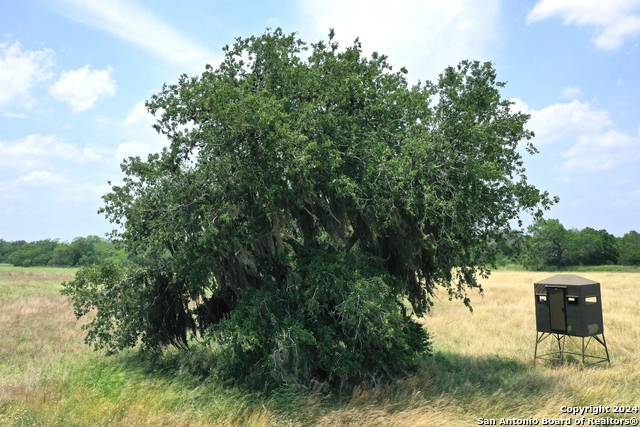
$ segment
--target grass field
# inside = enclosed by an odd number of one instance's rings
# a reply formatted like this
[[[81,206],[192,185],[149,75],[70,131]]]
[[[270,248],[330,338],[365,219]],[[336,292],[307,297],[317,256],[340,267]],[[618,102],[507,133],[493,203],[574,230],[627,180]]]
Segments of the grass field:
[[[48,269],[40,270],[1,267],[0,272],[0,426],[405,426],[478,426],[478,418],[499,420],[503,418],[536,419],[542,426],[542,418],[565,419],[571,415],[560,412],[560,406],[619,405],[640,405],[640,273],[592,272],[579,274],[602,283],[605,334],[611,356],[611,366],[585,368],[576,363],[555,366],[533,362],[535,331],[533,283],[554,273],[511,271],[497,271],[484,284],[484,296],[472,295],[474,310],[471,314],[459,301],[450,302],[443,296],[424,320],[435,341],[435,355],[424,362],[418,373],[393,384],[365,390],[358,389],[349,395],[340,397],[283,389],[268,396],[223,385],[189,367],[198,365],[198,354],[179,354],[157,366],[150,366],[131,352],[107,359],[84,345],[81,324],[74,319],[70,302],[58,294],[60,282],[72,278],[75,270]]]

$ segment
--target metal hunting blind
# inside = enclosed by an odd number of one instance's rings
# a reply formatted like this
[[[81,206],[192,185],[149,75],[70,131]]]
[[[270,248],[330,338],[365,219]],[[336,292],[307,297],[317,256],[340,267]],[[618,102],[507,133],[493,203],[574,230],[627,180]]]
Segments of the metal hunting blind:
[[[583,364],[610,363],[609,355],[604,335],[600,283],[576,275],[564,274],[559,274],[534,283],[537,335],[534,359],[548,359],[563,362],[566,355],[572,355],[581,356]],[[538,354],[538,345],[549,337],[552,337],[549,353]],[[574,351],[565,347],[567,335],[572,341],[575,336],[582,339],[576,345],[578,349]],[[592,341],[597,342],[602,347],[591,351],[586,350]]]

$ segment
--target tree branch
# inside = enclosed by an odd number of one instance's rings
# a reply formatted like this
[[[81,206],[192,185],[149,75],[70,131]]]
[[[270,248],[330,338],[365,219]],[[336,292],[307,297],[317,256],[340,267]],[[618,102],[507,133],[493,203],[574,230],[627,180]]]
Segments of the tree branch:
[[[354,232],[348,240],[343,249],[343,250],[347,254],[359,239],[359,237],[356,231],[354,231]]]

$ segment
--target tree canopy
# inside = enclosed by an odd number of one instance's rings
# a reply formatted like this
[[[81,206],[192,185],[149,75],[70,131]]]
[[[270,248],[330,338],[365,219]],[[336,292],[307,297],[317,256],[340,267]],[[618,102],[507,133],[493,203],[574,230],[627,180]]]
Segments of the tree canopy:
[[[556,219],[540,219],[528,227],[529,235],[521,249],[524,253],[521,260],[525,266],[535,269],[542,269],[546,267],[559,267],[589,265],[593,266],[600,265],[612,265],[617,263],[628,264],[633,264],[632,259],[628,256],[633,252],[630,246],[625,246],[625,242],[629,242],[629,237],[633,235],[633,231],[618,240],[604,229],[598,230],[588,227],[581,230],[573,229],[567,229]]]
[[[144,347],[186,346],[194,335],[210,340],[219,353],[215,363],[235,377],[272,377],[281,382],[325,381],[333,385],[397,372],[410,367],[415,356],[429,352],[429,336],[415,318],[427,312],[437,285],[470,306],[467,290],[480,287],[476,277],[486,275],[498,252],[488,241],[500,241],[523,211],[537,217],[555,201],[527,182],[521,152],[536,153],[530,141],[534,133],[524,128],[529,116],[514,110],[500,94],[502,86],[491,63],[464,61],[443,71],[436,83],[408,84],[405,69],[394,71],[383,54],[364,55],[358,41],[341,51],[333,37],[309,46],[279,29],[226,46],[223,63],[195,77],[182,76],[176,84],[166,85],[146,103],[149,111],[160,118],[154,128],[168,139],[168,148],[145,159],[129,158],[121,165],[126,179],[105,196],[102,211],[119,228],[111,234],[115,242],[138,260],[124,269],[109,262],[83,269],[64,291],[74,299],[76,315],[81,316],[97,306],[97,315],[87,324],[89,342],[113,352],[142,342]]]
[[[0,263],[7,262],[16,266],[28,267],[35,266],[78,267],[98,263],[108,258],[124,260],[127,256],[122,252],[116,253],[111,242],[107,240],[94,235],[84,237],[75,237],[71,243],[61,242],[57,239],[46,239],[32,242],[20,241],[10,242],[0,239]]]
[[[640,265],[640,233],[633,230],[624,235],[620,240],[619,247],[620,245],[620,258],[619,263],[626,265]]]

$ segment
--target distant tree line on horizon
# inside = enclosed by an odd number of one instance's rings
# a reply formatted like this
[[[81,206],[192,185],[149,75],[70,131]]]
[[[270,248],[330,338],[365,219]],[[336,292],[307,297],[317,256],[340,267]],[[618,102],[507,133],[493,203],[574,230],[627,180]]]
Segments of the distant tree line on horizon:
[[[578,266],[592,266],[611,265],[640,266],[640,233],[631,230],[619,238],[602,229],[598,230],[588,227],[581,229],[567,229],[556,219],[543,219],[529,226],[527,232],[513,231],[506,235],[501,242],[491,242],[500,253],[499,264],[515,263],[532,270]],[[0,262],[24,267],[39,266],[78,267],[98,263],[106,259],[122,262],[129,259],[123,250],[117,251],[112,241],[92,235],[74,238],[70,243],[62,242],[58,239],[46,239],[32,242],[0,240]]]
[[[502,242],[492,242],[500,252],[499,260],[501,264],[516,263],[528,269],[535,270],[581,266],[620,265],[627,266],[640,266],[640,234],[635,231],[629,231],[621,237],[617,237],[602,229],[598,230],[588,227],[581,229],[567,229],[556,219],[542,219],[529,226],[526,233],[514,231],[505,236]]]
[[[0,238],[0,263],[7,263],[16,266],[28,267],[35,266],[78,267],[98,263],[109,258],[116,260],[125,261],[127,257],[124,251],[117,251],[112,241],[93,235],[85,237],[76,237],[69,243],[63,242],[58,239],[47,239],[29,242],[23,240],[13,241],[7,241]]]

